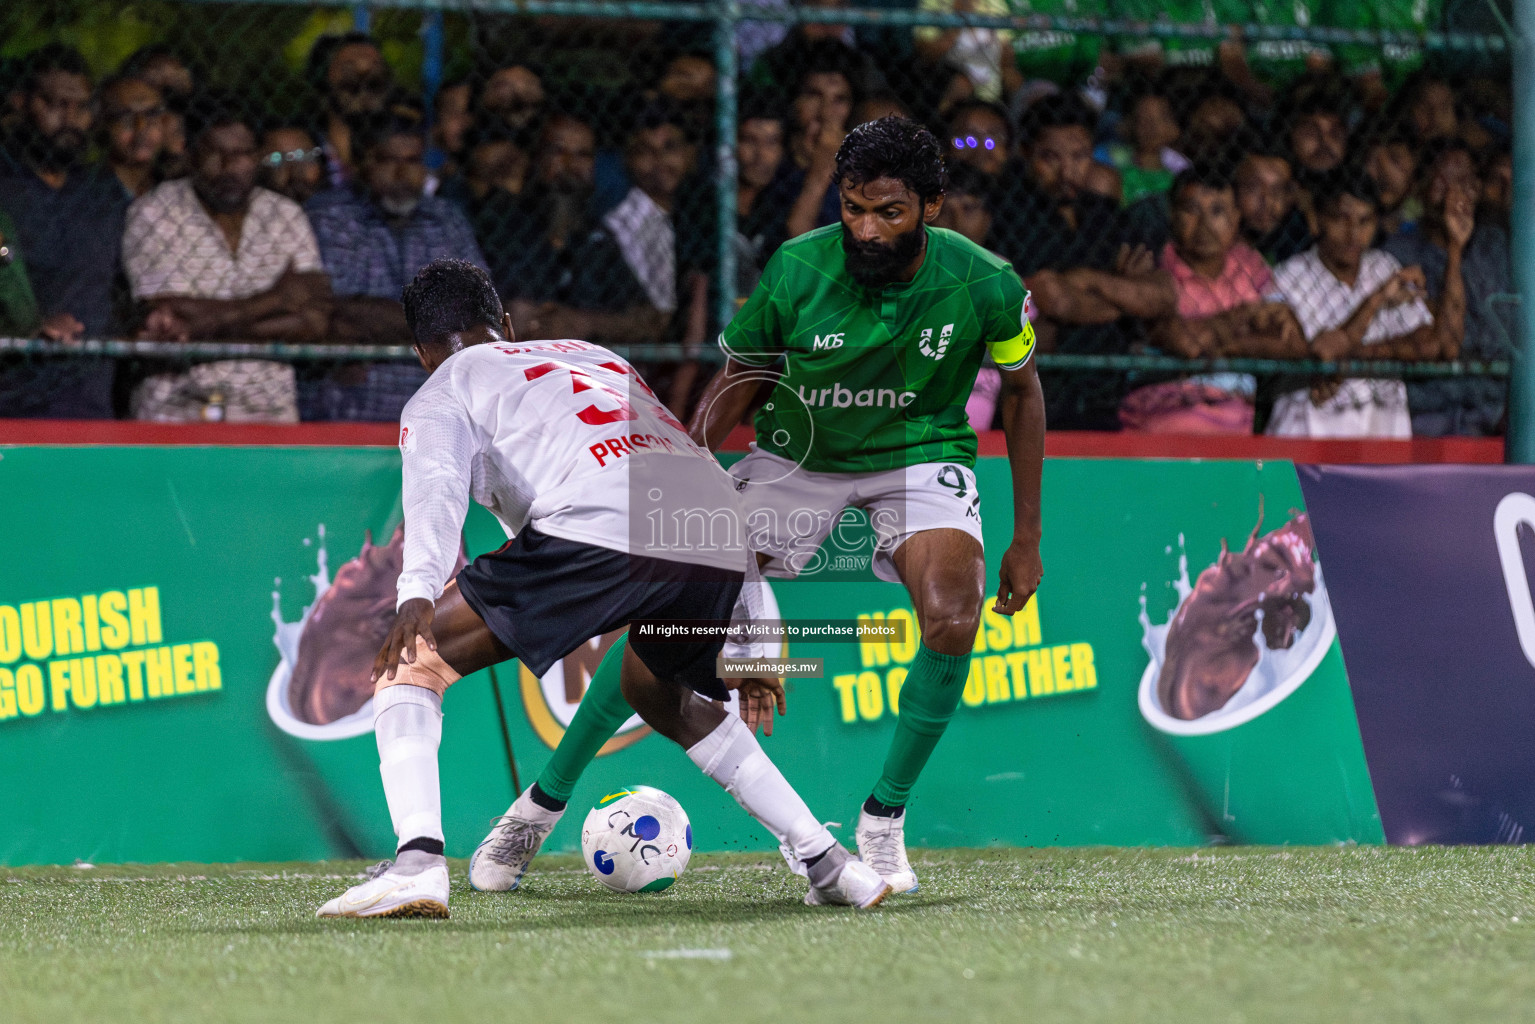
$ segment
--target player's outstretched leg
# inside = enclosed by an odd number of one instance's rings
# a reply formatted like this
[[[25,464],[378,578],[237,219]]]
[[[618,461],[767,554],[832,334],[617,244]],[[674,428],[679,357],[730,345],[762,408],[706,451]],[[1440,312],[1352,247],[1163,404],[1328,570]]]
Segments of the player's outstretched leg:
[[[442,694],[457,679],[510,656],[451,584],[435,606],[433,628],[437,643],[436,652],[417,642],[414,663],[401,664],[394,680],[381,679],[374,695],[375,735],[380,755],[380,772],[393,827],[399,841],[395,858],[370,869],[368,880],[325,904],[317,912],[318,917],[448,917],[449,882],[444,849],[437,752],[441,742]]]
[[[912,788],[955,713],[964,688],[984,596],[984,558],[980,543],[962,530],[943,529],[916,533],[894,552],[894,562],[911,595],[924,636],[901,690],[896,728],[880,778],[862,810],[856,835],[860,856],[879,871],[896,892],[915,892],[919,884],[908,858],[904,840],[905,806]]]
[[[852,856],[819,821],[758,744],[753,733],[720,706],[679,685],[659,680],[631,649],[623,661],[623,691],[627,701],[653,729],[687,749],[688,756],[805,865],[812,888],[804,901],[809,905],[835,904],[867,908],[878,904],[892,891],[878,873]]]
[[[571,722],[536,782],[518,797],[470,858],[470,885],[483,891],[509,891],[517,888],[529,864],[559,820],[582,774],[602,748],[635,712],[624,699],[621,686],[621,667],[629,638],[626,632],[612,644],[597,668]],[[731,614],[734,621],[765,619],[776,614],[776,603],[753,563]],[[739,657],[771,657],[779,654],[780,644],[725,644],[725,655]]]
[[[529,864],[559,820],[579,778],[603,746],[634,713],[622,695],[620,668],[629,637],[625,633],[611,646],[593,676],[574,717],[536,782],[521,794],[495,824],[471,857],[469,875],[472,888],[487,891],[509,891],[517,888]]]

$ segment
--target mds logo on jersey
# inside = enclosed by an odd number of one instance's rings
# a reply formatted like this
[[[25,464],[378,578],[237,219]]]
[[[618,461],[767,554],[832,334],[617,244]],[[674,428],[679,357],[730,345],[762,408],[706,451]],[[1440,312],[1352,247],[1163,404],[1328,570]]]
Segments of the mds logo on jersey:
[[[845,333],[836,333],[823,336],[819,335],[814,336],[813,350],[828,350],[842,347],[845,339]]]
[[[933,340],[933,328],[926,328],[921,331],[919,343],[919,349],[923,355],[938,361],[944,357],[951,341],[954,325],[950,323],[941,329],[936,345]]]

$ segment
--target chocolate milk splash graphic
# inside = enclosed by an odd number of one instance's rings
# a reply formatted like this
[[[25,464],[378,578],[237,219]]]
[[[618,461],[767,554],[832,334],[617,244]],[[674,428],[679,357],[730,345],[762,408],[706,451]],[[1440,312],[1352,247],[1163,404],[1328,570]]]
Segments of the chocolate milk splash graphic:
[[[1315,574],[1311,558],[1312,538],[1307,515],[1297,513],[1286,525],[1260,539],[1261,515],[1242,552],[1228,551],[1224,539],[1218,562],[1203,571],[1170,624],[1157,690],[1162,709],[1177,719],[1193,720],[1221,709],[1242,686],[1261,657],[1255,634],[1260,628],[1269,650],[1287,649],[1311,620],[1311,609],[1304,599],[1315,589]]]
[[[403,565],[403,523],[396,528],[386,545],[374,545],[370,530],[365,535],[362,550],[329,577],[324,524],[318,528],[317,572],[308,578],[315,588],[315,598],[296,623],[283,622],[279,608],[280,591],[273,591],[274,642],[283,657],[269,684],[267,703],[273,721],[286,732],[310,739],[340,739],[371,731],[372,663],[392,623],[397,595],[396,584]],[[461,550],[454,573],[466,563]]]
[[[1295,511],[1285,525],[1261,537],[1262,511],[1260,502],[1259,521],[1241,552],[1229,551],[1223,540],[1220,555],[1190,586],[1186,553],[1180,552],[1180,577],[1173,583],[1181,600],[1165,625],[1152,626],[1142,594],[1140,616],[1146,649],[1152,657],[1141,686],[1140,703],[1147,720],[1163,731],[1186,733],[1215,731],[1255,717],[1282,700],[1308,677],[1330,648],[1335,631],[1319,566],[1312,558],[1314,543],[1307,514]]]

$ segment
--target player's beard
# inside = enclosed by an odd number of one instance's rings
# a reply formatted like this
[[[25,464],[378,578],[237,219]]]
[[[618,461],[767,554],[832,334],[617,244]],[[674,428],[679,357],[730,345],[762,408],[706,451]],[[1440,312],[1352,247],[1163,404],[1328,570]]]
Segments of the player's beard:
[[[235,176],[220,176],[209,180],[194,176],[192,180],[194,191],[207,210],[212,213],[230,215],[244,212],[248,207],[253,185],[251,181]]]
[[[63,128],[50,135],[45,135],[29,124],[22,132],[23,149],[37,167],[50,172],[70,171],[83,161],[87,145],[86,134],[74,128]]]
[[[855,239],[845,223],[842,237],[846,269],[856,282],[868,288],[880,288],[895,282],[921,251],[925,238],[925,225],[920,223],[916,227],[898,236],[893,244],[888,245],[875,241],[862,242]]]

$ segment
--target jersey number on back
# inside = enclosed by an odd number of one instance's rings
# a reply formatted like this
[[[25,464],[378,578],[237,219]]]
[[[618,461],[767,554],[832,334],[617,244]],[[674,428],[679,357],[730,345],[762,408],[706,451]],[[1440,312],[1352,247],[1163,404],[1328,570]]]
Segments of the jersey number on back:
[[[576,394],[590,390],[599,390],[617,402],[619,407],[613,410],[601,410],[595,404],[583,408],[575,415],[584,423],[595,426],[636,419],[637,415],[632,409],[627,398],[623,393],[577,369],[560,365],[553,362],[546,362],[525,370],[525,378],[531,382],[549,373],[564,370],[570,373],[572,382],[572,393]],[[599,364],[620,373],[625,371],[617,364]]]
[[[578,418],[589,425],[600,425],[637,419],[626,395],[580,370],[550,362],[545,362],[525,370],[525,378],[531,381],[555,371],[565,370],[571,374],[573,394],[589,390],[600,390],[618,403],[619,408],[614,410],[601,410],[594,405],[585,407],[576,414]],[[686,428],[657,400],[655,394],[633,368],[614,362],[603,362],[596,365],[625,377],[630,377],[655,404],[655,413],[667,424],[686,434]]]

